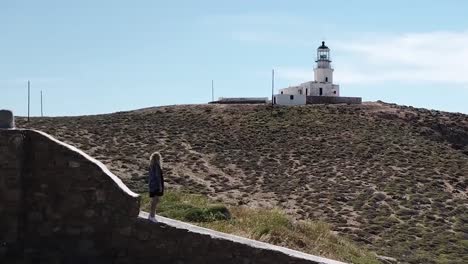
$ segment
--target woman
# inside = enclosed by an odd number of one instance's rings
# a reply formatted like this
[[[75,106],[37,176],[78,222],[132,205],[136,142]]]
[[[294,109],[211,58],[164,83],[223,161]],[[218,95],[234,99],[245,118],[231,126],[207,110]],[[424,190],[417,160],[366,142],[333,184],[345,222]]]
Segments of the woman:
[[[163,195],[164,189],[164,181],[162,167],[162,160],[160,155],[157,151],[151,155],[150,159],[149,174],[149,196],[152,198],[151,203],[151,210],[149,216],[149,221],[158,222],[155,218],[156,207],[159,201],[159,197]]]

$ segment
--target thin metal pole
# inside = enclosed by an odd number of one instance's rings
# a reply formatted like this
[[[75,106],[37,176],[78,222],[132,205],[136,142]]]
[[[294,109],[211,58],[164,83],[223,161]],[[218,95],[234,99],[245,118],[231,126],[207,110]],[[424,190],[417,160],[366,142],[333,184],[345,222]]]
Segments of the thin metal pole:
[[[40,93],[40,97],[41,109],[41,117],[43,117],[43,94],[41,89]]]
[[[272,69],[272,87],[271,94],[272,98],[271,96],[272,105],[273,107],[274,103],[273,101],[274,99],[274,69]]]
[[[214,101],[214,80],[212,80],[212,86],[211,84],[212,88],[212,101]]]
[[[30,82],[28,79],[28,123],[30,120]]]

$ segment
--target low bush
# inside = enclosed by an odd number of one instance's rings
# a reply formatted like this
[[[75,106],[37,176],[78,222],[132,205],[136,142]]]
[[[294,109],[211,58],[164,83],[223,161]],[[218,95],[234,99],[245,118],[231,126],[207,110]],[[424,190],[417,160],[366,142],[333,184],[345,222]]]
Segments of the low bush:
[[[170,191],[163,196],[158,206],[158,214],[167,217],[183,221],[192,222],[209,222],[221,220],[227,220],[231,218],[230,213],[227,207],[221,204],[216,204],[211,202],[206,198],[200,195],[186,194],[176,191]],[[146,195],[142,195],[142,207],[148,211],[150,207],[151,199]]]

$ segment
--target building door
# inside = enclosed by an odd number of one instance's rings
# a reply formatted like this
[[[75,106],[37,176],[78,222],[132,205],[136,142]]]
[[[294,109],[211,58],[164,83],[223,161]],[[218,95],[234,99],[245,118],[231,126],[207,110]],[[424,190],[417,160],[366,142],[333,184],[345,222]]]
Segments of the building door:
[[[308,88],[306,88],[306,97],[308,94]]]
[[[323,89],[321,88],[319,88],[319,95],[322,96],[323,94]]]

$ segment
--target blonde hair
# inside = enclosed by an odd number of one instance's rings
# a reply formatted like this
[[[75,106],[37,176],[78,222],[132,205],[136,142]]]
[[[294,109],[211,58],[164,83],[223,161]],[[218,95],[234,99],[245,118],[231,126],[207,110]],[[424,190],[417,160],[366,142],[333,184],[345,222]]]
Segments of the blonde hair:
[[[159,152],[155,152],[151,154],[150,159],[150,165],[153,166],[155,165],[155,163],[159,164],[160,167],[162,167],[162,160],[161,156]]]

